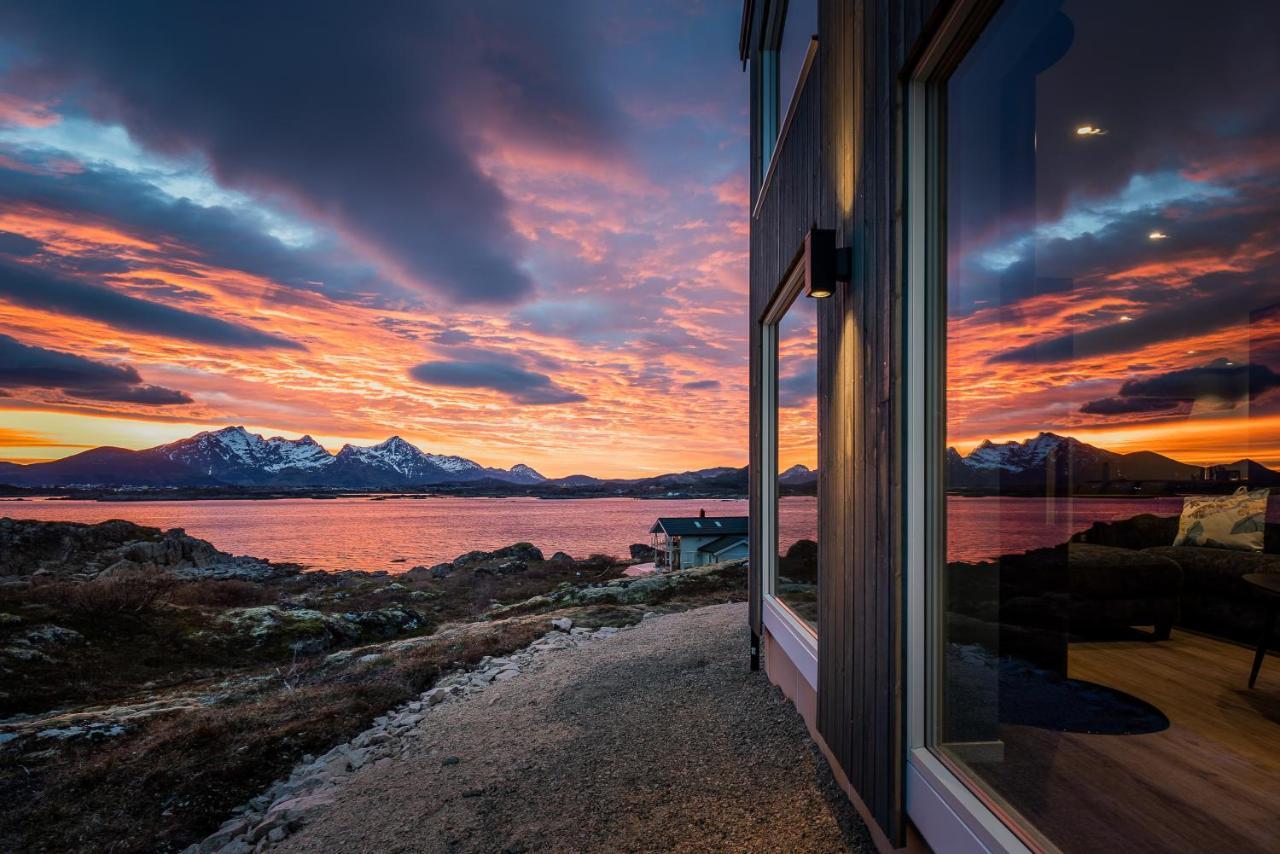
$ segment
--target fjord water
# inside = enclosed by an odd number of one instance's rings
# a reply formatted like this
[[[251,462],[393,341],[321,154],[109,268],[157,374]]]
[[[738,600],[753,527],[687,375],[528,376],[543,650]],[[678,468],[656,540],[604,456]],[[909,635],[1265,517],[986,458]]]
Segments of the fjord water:
[[[708,516],[736,516],[748,513],[745,500],[641,500],[626,498],[543,500],[528,498],[374,498],[362,496],[331,499],[303,499],[112,502],[52,500],[0,501],[0,516],[93,523],[115,518],[161,528],[180,527],[223,550],[278,561],[298,562],[316,569],[405,570],[419,564],[431,565],[476,549],[490,550],[521,541],[532,542],[549,556],[558,549],[580,558],[596,552],[628,557],[630,543],[650,543],[649,530],[658,516],[695,516],[704,508]],[[782,517],[814,518],[812,498],[784,499]]]
[[[623,498],[558,500],[444,497],[375,499],[363,496],[329,499],[109,502],[50,500],[0,501],[0,516],[93,523],[119,518],[159,528],[180,527],[226,551],[304,564],[316,569],[357,569],[402,571],[415,565],[437,563],[474,549],[492,549],[520,541],[533,542],[548,555],[559,549],[581,558],[597,551],[627,557],[629,544],[650,542],[649,529],[658,516],[696,516],[701,509],[713,516],[745,515],[748,509],[744,500],[642,500]],[[1173,517],[1181,512],[1182,499],[970,497],[948,497],[948,561],[974,561],[1061,543],[1096,521],[1115,521],[1146,513]],[[779,526],[785,542],[815,537],[816,503],[813,497],[790,497],[781,499]],[[1280,522],[1280,501],[1271,501],[1267,519]]]

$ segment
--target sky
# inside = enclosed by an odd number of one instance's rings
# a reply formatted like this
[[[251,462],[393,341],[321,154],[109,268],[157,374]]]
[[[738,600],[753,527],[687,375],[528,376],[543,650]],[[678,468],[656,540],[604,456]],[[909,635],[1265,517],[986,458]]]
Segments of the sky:
[[[331,449],[401,436],[430,452],[460,454],[487,465],[529,464],[548,475],[636,476],[746,462],[747,79],[736,56],[739,2],[307,3],[0,3],[0,460],[53,459],[103,444],[142,448],[233,423],[269,435],[312,436]]]
[[[1206,15],[1190,0],[1164,4],[1156,16],[1143,4],[1118,4],[1096,0],[1037,0],[1005,5],[948,84],[947,286],[948,441],[964,453],[983,440],[1021,440],[1047,429],[1120,452],[1151,450],[1200,466],[1247,458],[1280,468],[1280,89],[1280,6],[1246,3],[1237,14]]]

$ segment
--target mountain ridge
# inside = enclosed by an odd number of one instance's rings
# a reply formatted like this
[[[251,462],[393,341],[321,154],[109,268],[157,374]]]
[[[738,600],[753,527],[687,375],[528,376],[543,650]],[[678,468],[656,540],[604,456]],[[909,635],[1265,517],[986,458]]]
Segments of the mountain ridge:
[[[307,434],[297,439],[266,438],[241,426],[230,426],[145,449],[96,448],[54,461],[0,467],[0,481],[13,486],[40,487],[79,486],[158,487],[182,486],[390,488],[492,479],[517,484],[539,483],[547,479],[524,463],[508,469],[485,467],[464,457],[426,453],[397,435],[371,446],[345,445],[334,455]]]
[[[747,469],[723,466],[640,478],[602,478],[581,474],[549,479],[522,462],[506,469],[485,466],[462,456],[427,453],[397,435],[370,446],[345,445],[333,454],[307,435],[295,439],[265,438],[240,426],[230,426],[138,451],[105,445],[54,461],[26,464],[0,463],[0,485],[31,488],[248,488],[395,489],[438,486],[475,489],[544,488],[558,491],[583,490],[598,494],[644,493],[649,495],[700,492],[721,494],[747,491]],[[1188,464],[1152,451],[1119,453],[1094,446],[1075,438],[1045,431],[1021,441],[996,442],[986,439],[963,456],[953,446],[945,449],[946,486],[949,490],[982,492],[1087,489],[1113,483],[1247,482],[1256,486],[1280,486],[1280,472],[1247,458],[1208,467]],[[818,470],[796,465],[779,475],[780,483],[792,490],[816,490]]]

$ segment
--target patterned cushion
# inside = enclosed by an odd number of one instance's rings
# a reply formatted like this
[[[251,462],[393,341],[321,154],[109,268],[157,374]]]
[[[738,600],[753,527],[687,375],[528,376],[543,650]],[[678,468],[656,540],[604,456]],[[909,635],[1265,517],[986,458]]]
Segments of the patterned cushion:
[[[1234,494],[1227,496],[1185,496],[1184,502],[1174,546],[1198,546],[1261,552],[1264,546],[1265,519],[1269,489],[1263,488],[1250,491],[1241,486]]]

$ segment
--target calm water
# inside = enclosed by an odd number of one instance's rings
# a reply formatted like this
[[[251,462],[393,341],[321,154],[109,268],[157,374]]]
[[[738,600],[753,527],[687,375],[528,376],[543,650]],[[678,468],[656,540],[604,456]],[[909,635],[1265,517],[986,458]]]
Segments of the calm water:
[[[658,516],[694,516],[703,508],[710,515],[746,515],[745,500],[644,500],[617,498],[549,501],[525,498],[437,498],[376,500],[360,497],[327,500],[213,501],[112,503],[56,500],[0,501],[0,516],[88,522],[119,518],[160,528],[181,527],[229,552],[305,564],[322,569],[385,569],[400,571],[418,564],[432,565],[473,549],[492,549],[520,541],[531,541],[549,555],[559,549],[581,558],[598,551],[626,557],[630,543],[649,543],[648,530]],[[1095,521],[1115,521],[1143,513],[1178,516],[1183,502],[1179,497],[1146,499],[1104,498],[1045,499],[1004,497],[948,498],[948,560],[972,561],[1059,544]],[[803,537],[816,538],[816,500],[810,496],[782,499],[779,526],[784,544]],[[1280,499],[1270,501],[1268,521],[1280,521]]]
[[[532,542],[549,555],[559,549],[581,558],[597,551],[627,557],[629,543],[650,543],[649,529],[658,516],[696,516],[701,509],[718,516],[746,515],[745,500],[641,500],[625,498],[546,500],[523,498],[437,498],[372,500],[366,497],[321,500],[109,502],[40,500],[0,503],[0,516],[85,522],[119,518],[159,528],[180,527],[226,551],[280,561],[298,562],[320,569],[386,569],[398,572],[418,564],[432,565],[474,549],[489,550],[520,541]],[[784,518],[812,510],[814,499],[785,499],[782,510]]]

